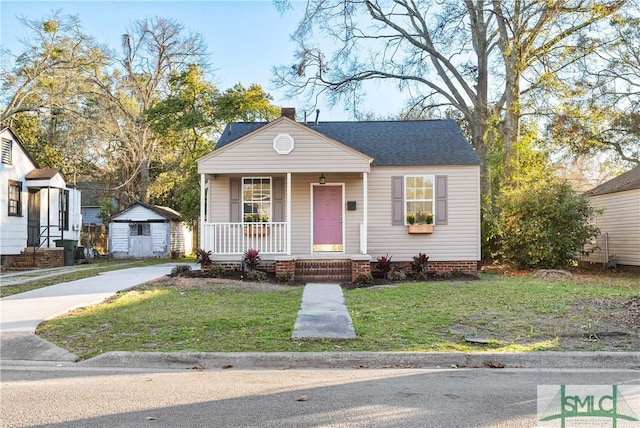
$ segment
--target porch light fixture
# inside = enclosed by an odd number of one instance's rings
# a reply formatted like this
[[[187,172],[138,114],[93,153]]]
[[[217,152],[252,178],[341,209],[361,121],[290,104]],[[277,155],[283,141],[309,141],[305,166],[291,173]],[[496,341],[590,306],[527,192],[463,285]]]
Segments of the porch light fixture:
[[[326,179],[323,173],[322,173],[320,177],[319,178],[319,184],[321,184],[322,185],[326,183]]]

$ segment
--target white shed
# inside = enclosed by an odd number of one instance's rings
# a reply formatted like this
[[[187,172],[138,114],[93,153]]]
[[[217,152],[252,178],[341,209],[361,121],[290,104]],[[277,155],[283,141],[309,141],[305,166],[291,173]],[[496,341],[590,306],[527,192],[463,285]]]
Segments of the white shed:
[[[185,224],[181,222],[179,213],[170,208],[142,203],[138,202],[117,214],[111,217],[109,228],[109,245],[110,251],[115,258],[162,257],[175,257],[187,255],[192,253],[192,232]]]

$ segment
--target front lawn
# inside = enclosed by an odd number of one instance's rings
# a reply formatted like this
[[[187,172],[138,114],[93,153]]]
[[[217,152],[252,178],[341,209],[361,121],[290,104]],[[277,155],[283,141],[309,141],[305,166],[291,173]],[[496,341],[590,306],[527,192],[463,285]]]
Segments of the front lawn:
[[[273,351],[442,351],[615,350],[640,351],[639,323],[640,319],[640,278],[630,275],[582,275],[566,280],[519,277],[486,276],[476,281],[438,281],[379,286],[345,291],[345,298],[355,326],[357,339],[346,341],[294,341],[290,339],[302,295],[302,287],[199,278],[165,278],[120,294],[106,303],[76,311],[63,317],[43,323],[37,331],[41,336],[85,358],[109,351],[193,351],[216,352]],[[488,344],[476,344],[465,341],[464,334],[473,334],[488,339]]]

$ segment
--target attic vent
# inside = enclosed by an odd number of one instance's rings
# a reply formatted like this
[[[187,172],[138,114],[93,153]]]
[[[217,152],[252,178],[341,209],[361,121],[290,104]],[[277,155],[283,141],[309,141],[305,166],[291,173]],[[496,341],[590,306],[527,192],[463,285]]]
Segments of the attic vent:
[[[279,154],[289,154],[294,148],[294,138],[287,134],[279,134],[274,138],[273,143],[273,147],[275,151]]]
[[[2,142],[1,153],[1,162],[5,164],[12,164],[12,144],[11,140],[4,140],[3,138]]]

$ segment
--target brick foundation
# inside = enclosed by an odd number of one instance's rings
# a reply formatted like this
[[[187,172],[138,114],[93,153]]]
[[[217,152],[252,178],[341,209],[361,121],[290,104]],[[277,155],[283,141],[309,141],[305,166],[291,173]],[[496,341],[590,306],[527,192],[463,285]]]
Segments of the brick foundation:
[[[309,282],[335,282],[339,283],[350,282],[355,282],[360,275],[371,275],[376,262],[371,262],[371,258],[365,255],[361,256],[355,255],[349,259],[329,260],[296,260],[296,256],[285,256],[276,258],[275,262],[261,264],[258,269],[267,272],[274,272],[277,277],[286,278],[290,281]],[[478,275],[478,263],[471,261],[448,261],[444,262],[428,261],[428,270],[434,272],[458,271],[472,275]],[[241,263],[237,262],[214,262],[214,265],[221,266],[228,270],[238,270],[242,268]],[[403,270],[408,273],[412,272],[410,262],[392,262],[393,267]]]
[[[477,276],[478,274],[478,262],[470,261],[428,261],[428,271],[437,272],[459,271],[465,274]],[[412,272],[411,262],[392,262],[392,267],[396,269],[400,269],[408,273]],[[372,269],[375,265],[375,262],[372,262]]]
[[[357,278],[361,275],[370,276],[371,274],[371,265],[370,258],[367,257],[366,259],[358,260],[351,260],[351,282],[357,282]]]
[[[276,260],[275,267],[275,272],[276,278],[287,278],[292,282],[295,278],[295,273],[296,269],[295,258],[284,258],[282,259]]]
[[[33,249],[26,249],[19,255],[7,255],[4,260],[7,268],[31,268],[35,267],[40,268],[61,267],[64,266],[64,248],[40,248],[34,254]]]

